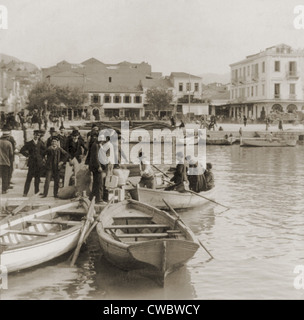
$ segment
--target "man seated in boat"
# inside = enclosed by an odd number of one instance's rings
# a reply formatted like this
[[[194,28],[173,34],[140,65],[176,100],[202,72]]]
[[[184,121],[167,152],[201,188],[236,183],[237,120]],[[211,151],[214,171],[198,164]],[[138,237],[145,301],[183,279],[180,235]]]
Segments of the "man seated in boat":
[[[140,174],[141,178],[139,182],[139,186],[142,187],[150,188],[151,189],[155,189],[155,175],[153,169],[152,169],[148,160],[146,156],[141,152],[139,152],[139,156],[138,157],[140,161],[140,165],[139,163],[140,169]]]
[[[188,184],[189,183],[187,175],[187,166],[185,163],[184,156],[182,152],[178,152],[176,155],[177,165],[175,169],[174,176],[169,180],[173,183],[172,184],[164,189],[167,191],[175,190],[179,192],[184,192],[186,191],[184,183]]]
[[[202,191],[206,188],[204,173],[204,169],[203,168],[199,162],[192,159],[190,159],[189,162],[189,166],[187,174],[189,182],[189,186],[190,190],[191,190],[198,193]]]
[[[204,173],[204,179],[205,185],[203,191],[207,191],[213,189],[215,185],[213,172],[211,171],[212,169],[212,165],[211,163],[207,163],[206,165],[206,169]]]

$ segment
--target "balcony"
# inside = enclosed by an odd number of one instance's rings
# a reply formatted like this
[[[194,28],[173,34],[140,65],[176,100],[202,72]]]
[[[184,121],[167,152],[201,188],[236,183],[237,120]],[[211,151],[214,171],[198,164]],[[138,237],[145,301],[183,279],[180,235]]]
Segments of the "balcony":
[[[240,77],[239,76],[238,81],[240,84],[245,84],[246,82],[246,81],[245,77]]]
[[[286,74],[287,79],[298,79],[299,77],[299,73],[296,71],[287,71],[287,76]]]
[[[289,99],[294,100],[296,100],[296,94],[289,94]]]
[[[238,78],[232,78],[231,81],[232,86],[233,85],[237,85],[238,83]]]
[[[274,94],[274,98],[276,99],[280,99],[280,94]]]
[[[253,73],[252,76],[252,80],[254,81],[258,81],[259,79],[259,74],[257,73]]]

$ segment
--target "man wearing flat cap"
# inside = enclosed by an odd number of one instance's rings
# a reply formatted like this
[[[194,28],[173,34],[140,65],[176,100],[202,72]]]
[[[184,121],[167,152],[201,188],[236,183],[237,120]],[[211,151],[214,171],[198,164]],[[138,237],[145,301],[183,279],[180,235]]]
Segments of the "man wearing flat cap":
[[[0,139],[0,176],[2,179],[2,194],[6,194],[9,188],[10,180],[11,167],[13,166],[14,151],[11,143],[7,138],[10,133],[7,131],[3,130],[2,135]]]
[[[70,157],[68,153],[59,146],[59,139],[56,135],[51,138],[51,146],[47,148],[44,154],[46,157],[46,166],[45,164],[46,172],[46,177],[44,187],[43,197],[47,197],[50,183],[52,176],[54,181],[54,197],[58,198],[58,194],[60,175],[60,170],[64,163],[69,160]]]
[[[32,140],[28,142],[20,149],[20,153],[26,157],[28,157],[28,171],[24,187],[23,196],[26,197],[29,191],[32,178],[34,178],[34,189],[35,194],[39,192],[40,175],[43,164],[43,159],[46,148],[44,142],[40,140],[40,130],[34,130],[34,136]]]

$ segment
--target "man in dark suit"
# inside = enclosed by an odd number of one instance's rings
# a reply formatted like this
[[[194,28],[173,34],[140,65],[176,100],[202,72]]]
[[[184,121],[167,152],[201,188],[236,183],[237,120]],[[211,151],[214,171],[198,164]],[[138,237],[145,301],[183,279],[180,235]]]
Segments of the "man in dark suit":
[[[34,136],[32,140],[28,142],[21,148],[20,153],[26,157],[28,157],[28,171],[25,183],[24,188],[23,196],[26,197],[28,193],[33,176],[34,178],[34,182],[35,194],[39,192],[39,186],[41,169],[43,165],[43,155],[46,149],[45,145],[40,139],[40,134],[39,130],[34,130]]]
[[[83,139],[82,139],[78,130],[73,130],[73,131],[69,137],[68,136],[67,145],[66,151],[70,154],[71,160],[75,158],[77,159],[78,163],[81,163],[82,159],[86,154],[87,150],[87,148]]]
[[[59,139],[57,136],[53,136],[51,142],[51,146],[47,148],[44,154],[46,157],[46,166],[45,164],[46,172],[46,177],[44,187],[44,192],[42,197],[47,197],[48,193],[49,185],[53,176],[54,184],[54,197],[57,198],[58,194],[60,175],[60,169],[66,161],[68,161],[70,157],[68,153],[59,146]]]

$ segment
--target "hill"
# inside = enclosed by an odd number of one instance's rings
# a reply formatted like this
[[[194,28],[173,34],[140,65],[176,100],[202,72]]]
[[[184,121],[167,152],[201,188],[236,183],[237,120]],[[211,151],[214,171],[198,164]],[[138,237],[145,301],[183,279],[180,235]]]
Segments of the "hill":
[[[23,61],[17,58],[6,54],[0,53],[0,63],[3,64],[8,64],[10,63],[19,67],[22,69],[26,69],[30,72],[39,69],[37,66],[32,63]]]

